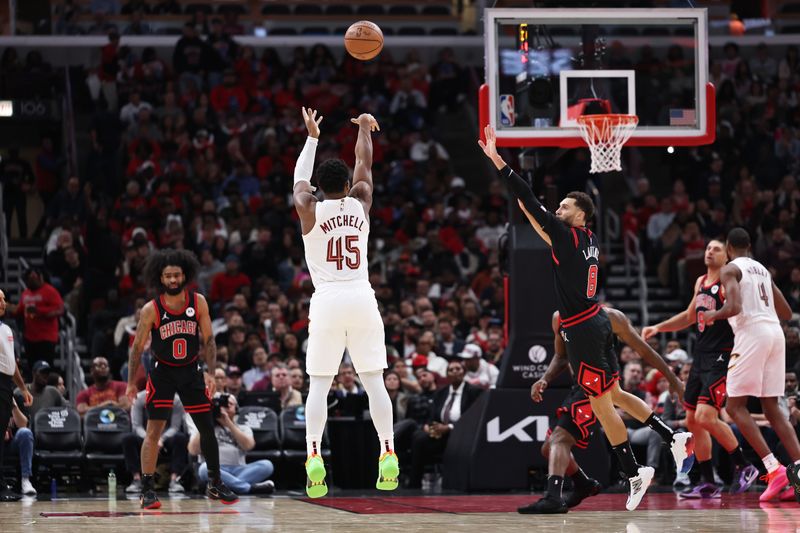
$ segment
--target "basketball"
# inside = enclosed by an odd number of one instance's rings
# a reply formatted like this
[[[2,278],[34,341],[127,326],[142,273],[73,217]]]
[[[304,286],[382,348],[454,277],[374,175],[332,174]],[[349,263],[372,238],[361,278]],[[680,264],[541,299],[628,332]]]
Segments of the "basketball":
[[[746,28],[745,24],[740,20],[731,20],[729,23],[729,34],[737,36],[744,35]]]
[[[381,52],[384,42],[383,33],[377,25],[368,21],[358,21],[350,26],[346,32],[344,40],[346,49],[351,56],[357,59],[366,61],[374,58]]]

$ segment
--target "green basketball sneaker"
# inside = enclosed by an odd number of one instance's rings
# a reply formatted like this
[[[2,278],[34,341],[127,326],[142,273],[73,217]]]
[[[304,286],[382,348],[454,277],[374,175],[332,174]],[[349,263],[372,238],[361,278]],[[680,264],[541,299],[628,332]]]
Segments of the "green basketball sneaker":
[[[325,496],[329,490],[325,482],[326,472],[324,463],[321,457],[317,454],[313,454],[307,458],[305,465],[307,476],[306,494],[311,498],[317,498]]]
[[[381,455],[379,459],[379,476],[375,487],[380,490],[393,490],[398,487],[399,463],[397,455],[392,451],[388,451]]]

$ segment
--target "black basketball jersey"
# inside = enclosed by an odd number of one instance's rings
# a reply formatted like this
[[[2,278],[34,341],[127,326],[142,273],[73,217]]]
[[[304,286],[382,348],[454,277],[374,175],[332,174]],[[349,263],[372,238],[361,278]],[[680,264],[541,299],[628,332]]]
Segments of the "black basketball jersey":
[[[599,270],[599,248],[596,234],[584,227],[568,227],[557,221],[565,228],[561,231],[551,231],[549,235],[552,243],[552,256],[554,267],[555,285],[562,328],[573,326],[596,315],[600,309],[597,298]]]
[[[695,299],[698,339],[695,350],[699,352],[726,352],[732,350],[734,338],[733,332],[727,320],[716,321],[710,326],[705,325],[704,314],[707,311],[719,310],[724,305],[724,298],[722,294],[722,285],[719,279],[710,285],[706,285],[707,276],[703,276]]]
[[[199,324],[197,320],[197,300],[196,293],[189,291],[184,291],[186,305],[180,312],[166,309],[163,294],[153,301],[158,314],[151,333],[151,348],[157,360],[171,366],[183,366],[193,363],[198,359],[200,342]]]

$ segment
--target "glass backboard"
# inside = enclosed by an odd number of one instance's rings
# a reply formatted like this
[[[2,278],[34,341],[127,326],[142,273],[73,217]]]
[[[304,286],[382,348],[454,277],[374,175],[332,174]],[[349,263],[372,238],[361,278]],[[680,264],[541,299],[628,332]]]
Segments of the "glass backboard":
[[[494,126],[500,146],[550,146],[573,147],[584,146],[575,121],[582,114],[615,113],[639,115],[639,125],[627,145],[699,145],[713,142],[715,129],[714,87],[708,83],[707,13],[705,9],[578,9],[562,8],[552,9],[517,8],[513,9],[486,9],[485,15],[486,81],[479,94],[481,130],[487,122]]]

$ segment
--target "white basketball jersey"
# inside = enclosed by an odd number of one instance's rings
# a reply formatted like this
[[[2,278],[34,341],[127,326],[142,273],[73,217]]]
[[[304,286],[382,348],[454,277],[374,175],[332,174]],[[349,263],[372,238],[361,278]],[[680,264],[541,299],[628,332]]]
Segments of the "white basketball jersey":
[[[360,201],[352,197],[345,197],[337,200],[326,200],[317,202],[315,212],[316,220],[313,229],[303,237],[305,248],[305,257],[315,289],[319,289],[327,284],[360,280],[369,283],[367,254],[369,230],[369,221]]]
[[[728,319],[735,335],[739,335],[737,331],[749,324],[766,322],[780,324],[775,308],[772,286],[772,278],[768,269],[754,259],[747,257],[739,257],[730,262],[738,267],[742,275],[739,285],[742,302],[742,309],[739,314]]]

